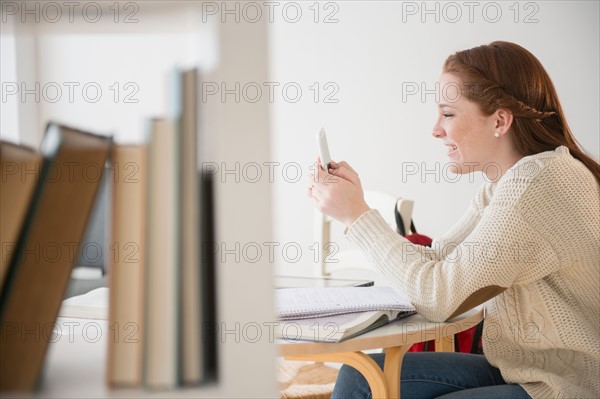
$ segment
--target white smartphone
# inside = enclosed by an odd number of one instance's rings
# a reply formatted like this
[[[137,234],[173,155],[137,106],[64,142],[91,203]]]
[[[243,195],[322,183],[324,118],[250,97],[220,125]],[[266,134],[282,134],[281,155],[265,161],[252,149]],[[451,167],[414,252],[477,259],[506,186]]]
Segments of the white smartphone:
[[[321,166],[328,174],[328,167],[330,162],[332,161],[330,155],[327,140],[326,134],[324,128],[322,128],[317,135],[317,140],[319,151],[320,158],[321,162]]]

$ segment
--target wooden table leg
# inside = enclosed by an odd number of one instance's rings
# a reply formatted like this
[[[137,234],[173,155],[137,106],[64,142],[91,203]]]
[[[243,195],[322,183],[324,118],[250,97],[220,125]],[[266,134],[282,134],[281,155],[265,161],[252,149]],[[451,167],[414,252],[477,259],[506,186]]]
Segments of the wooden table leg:
[[[449,336],[442,337],[435,340],[435,351],[438,352],[454,352],[454,335],[447,335]]]
[[[387,382],[389,398],[400,398],[400,378],[403,358],[411,345],[403,345],[405,346],[391,347],[387,348],[386,351],[384,366],[384,374]]]
[[[388,391],[388,385],[386,377],[381,369],[371,357],[361,352],[348,352],[344,353],[320,354],[301,356],[285,356],[284,358],[288,360],[316,361],[319,362],[333,362],[342,363],[353,367],[363,375],[367,381],[371,390],[373,398],[389,398]]]

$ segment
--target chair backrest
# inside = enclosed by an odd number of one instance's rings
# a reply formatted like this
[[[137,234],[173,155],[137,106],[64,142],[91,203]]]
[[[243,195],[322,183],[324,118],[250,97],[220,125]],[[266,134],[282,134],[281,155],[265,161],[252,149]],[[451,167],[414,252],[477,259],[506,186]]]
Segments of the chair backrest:
[[[373,276],[374,270],[370,263],[358,249],[333,252],[337,250],[337,246],[332,241],[332,233],[331,224],[337,222],[315,210],[315,237],[320,249],[319,261],[315,266],[314,275],[319,277],[336,275],[342,277],[356,278],[360,276],[362,272],[354,272],[358,270],[370,271],[369,275]],[[410,221],[412,217],[413,201],[405,199],[399,199],[387,193],[376,191],[364,191],[365,200],[370,207],[377,210],[392,229],[396,230],[396,223],[394,213],[394,207],[398,208],[402,216],[404,223],[410,225]],[[343,272],[343,276],[339,274]]]
[[[404,227],[404,231],[406,235],[417,232],[415,231],[411,231],[412,216],[414,204],[413,200],[399,198],[397,201],[396,206],[398,212],[402,220]],[[395,223],[398,224],[398,222]]]

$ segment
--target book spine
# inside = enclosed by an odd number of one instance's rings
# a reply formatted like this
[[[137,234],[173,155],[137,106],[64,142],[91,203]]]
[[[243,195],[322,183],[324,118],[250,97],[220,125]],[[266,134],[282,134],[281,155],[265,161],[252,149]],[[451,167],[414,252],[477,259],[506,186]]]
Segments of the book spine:
[[[147,259],[145,315],[145,358],[144,381],[146,386],[155,389],[171,389],[177,385],[178,365],[178,353],[177,349],[178,327],[179,297],[177,290],[179,270],[177,235],[178,224],[177,213],[178,204],[177,185],[178,178],[177,157],[177,140],[174,120],[156,119],[150,121],[149,130],[148,176],[147,247]]]
[[[145,260],[146,164],[146,147],[140,146],[117,146],[113,149],[112,202],[112,219],[109,242],[113,253],[109,261],[109,325],[112,335],[108,341],[107,381],[109,386],[118,387],[136,387],[141,384],[144,325],[143,316]]]

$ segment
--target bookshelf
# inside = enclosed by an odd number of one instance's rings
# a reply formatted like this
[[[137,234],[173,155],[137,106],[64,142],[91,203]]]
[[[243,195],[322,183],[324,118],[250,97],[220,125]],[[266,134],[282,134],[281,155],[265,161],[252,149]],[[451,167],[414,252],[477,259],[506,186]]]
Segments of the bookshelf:
[[[29,13],[2,8],[2,35],[5,52],[12,51],[13,66],[3,78],[3,82],[14,83],[29,90],[29,94],[11,96],[3,106],[13,130],[19,131],[19,141],[38,147],[46,122],[50,119],[100,133],[112,133],[118,143],[142,141],[144,118],[166,114],[166,73],[174,66],[198,66],[203,72],[203,80],[213,82],[268,82],[268,20],[251,23],[221,22],[217,19],[203,20],[202,2],[106,2],[98,1],[88,7],[85,15],[82,10],[89,2],[83,2],[70,16],[64,4],[61,17],[39,2],[27,2]],[[141,397],[276,397],[275,370],[276,347],[269,333],[268,323],[274,319],[272,301],[272,265],[266,262],[251,263],[231,252],[225,252],[217,261],[217,280],[219,327],[219,384],[210,387],[155,393],[140,390],[112,391],[105,388],[101,347],[65,342],[51,346],[47,356],[53,359],[52,365],[46,363],[40,397],[105,397],[120,396]],[[201,160],[235,168],[236,163],[269,161],[270,147],[269,106],[268,102],[203,101],[201,97],[199,153]],[[217,241],[224,252],[242,244],[273,242],[270,182],[239,183],[234,178],[218,175],[215,191]],[[138,22],[123,23],[126,16]],[[95,90],[99,87],[103,93],[98,97]],[[57,89],[63,91],[57,101]],[[26,3],[16,2],[18,8]]]

